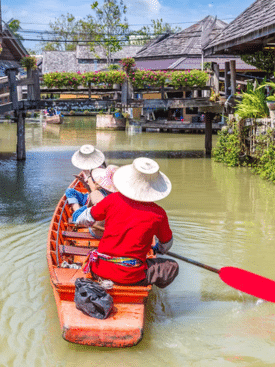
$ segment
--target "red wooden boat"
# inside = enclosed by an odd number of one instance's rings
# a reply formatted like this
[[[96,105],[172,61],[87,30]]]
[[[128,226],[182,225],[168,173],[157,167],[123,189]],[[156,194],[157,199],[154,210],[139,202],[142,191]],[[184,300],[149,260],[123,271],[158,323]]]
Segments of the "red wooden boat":
[[[146,287],[134,286],[119,286],[115,285],[112,289],[106,291],[113,297],[114,303],[114,307],[110,316],[104,320],[97,319],[86,315],[76,308],[74,301],[75,285],[75,279],[82,277],[91,277],[90,273],[85,275],[81,269],[65,268],[61,266],[63,261],[80,265],[82,264],[91,248],[97,248],[99,240],[92,238],[87,228],[76,228],[71,222],[71,210],[67,203],[65,194],[59,202],[53,216],[49,230],[47,248],[47,258],[51,282],[57,307],[63,339],[75,343],[95,346],[110,347],[127,347],[135,345],[141,340],[143,335],[144,321],[145,305],[151,286]],[[81,182],[76,179],[70,186],[82,192],[87,192]]]

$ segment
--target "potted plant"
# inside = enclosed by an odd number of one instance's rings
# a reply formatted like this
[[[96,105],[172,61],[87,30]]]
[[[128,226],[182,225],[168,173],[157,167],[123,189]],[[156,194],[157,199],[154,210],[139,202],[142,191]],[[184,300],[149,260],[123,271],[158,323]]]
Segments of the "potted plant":
[[[35,57],[34,56],[26,55],[26,56],[22,58],[20,62],[22,66],[28,70],[35,70],[37,67],[37,61]]]

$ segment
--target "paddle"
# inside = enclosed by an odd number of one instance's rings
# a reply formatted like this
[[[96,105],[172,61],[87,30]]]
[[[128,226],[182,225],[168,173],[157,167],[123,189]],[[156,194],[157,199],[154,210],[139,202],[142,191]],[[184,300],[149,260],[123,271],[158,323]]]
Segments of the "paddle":
[[[275,281],[253,273],[245,270],[234,267],[224,267],[220,269],[220,270],[201,263],[185,257],[181,256],[169,251],[166,254],[177,259],[184,261],[213,272],[218,273],[221,280],[230,286],[236,289],[261,299],[271,302],[275,302]]]

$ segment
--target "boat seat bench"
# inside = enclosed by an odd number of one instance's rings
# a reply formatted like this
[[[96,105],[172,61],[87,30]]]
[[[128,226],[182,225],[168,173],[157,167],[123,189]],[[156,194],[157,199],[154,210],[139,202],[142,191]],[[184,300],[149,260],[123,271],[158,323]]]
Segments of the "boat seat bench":
[[[79,246],[61,245],[59,245],[59,253],[62,255],[70,255],[83,256],[87,256],[90,250],[92,250],[96,248],[96,246],[90,247],[84,246],[86,247]]]
[[[81,232],[67,231],[63,231],[62,234],[63,238],[65,239],[65,238],[81,240],[97,240],[88,232]]]

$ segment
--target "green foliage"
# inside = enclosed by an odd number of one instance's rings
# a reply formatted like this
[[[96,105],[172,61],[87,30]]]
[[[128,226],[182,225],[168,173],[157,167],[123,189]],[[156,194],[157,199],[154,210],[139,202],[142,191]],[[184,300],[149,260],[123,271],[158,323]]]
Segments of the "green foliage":
[[[119,1],[115,0],[104,0],[103,4],[100,7],[98,1],[94,1],[90,7],[95,11],[95,18],[93,21],[93,28],[95,31],[94,38],[93,36],[94,42],[90,42],[91,49],[94,50],[94,46],[99,42],[100,42],[105,51],[108,64],[110,64],[111,58],[111,54],[122,49],[122,45],[121,38],[129,37],[127,32],[129,27],[126,18],[122,19],[123,15],[126,14],[127,8],[124,4],[122,0]],[[86,27],[89,28],[89,23],[88,25],[86,21]],[[85,20],[83,23],[85,29]],[[89,20],[94,19],[90,17]]]
[[[148,26],[144,26],[139,30],[134,33],[134,35],[136,35],[140,36],[130,42],[138,45],[143,45],[147,43],[150,39],[167,32],[174,33],[180,32],[182,28],[178,27],[173,28],[167,23],[163,23],[163,19],[161,18],[162,19],[151,20],[151,24]]]
[[[77,89],[83,82],[83,77],[81,73],[67,72],[55,72],[51,73],[45,74],[43,76],[43,81],[45,85],[49,88],[51,88],[55,87],[59,89],[64,87],[73,89]]]
[[[211,69],[211,62],[204,62],[203,65],[203,70],[206,70]]]
[[[111,64],[108,66],[108,70],[111,70],[109,71],[113,70],[117,70],[121,67],[117,64]]]
[[[83,74],[82,77],[82,82],[84,86],[86,86],[90,83],[95,86],[100,86],[98,85],[107,86],[105,85],[111,86],[114,84],[122,84],[124,80],[127,76],[125,72],[121,70],[112,70],[110,71],[106,71],[88,72]]]
[[[20,31],[21,26],[20,25],[20,21],[16,19],[12,20],[12,21],[8,23],[8,25],[10,29],[16,38],[21,41],[22,39],[23,41],[23,37],[17,32]]]
[[[67,13],[66,15],[62,14],[59,18],[55,18],[54,22],[50,22],[49,25],[52,34],[50,38],[55,40],[51,42],[43,41],[43,36],[41,40],[42,44],[42,49],[46,51],[51,51],[55,50],[64,51],[71,51],[75,50],[78,42],[79,41],[86,39],[87,36],[83,34],[83,29],[81,21],[77,21],[74,15]],[[49,38],[48,35],[45,37]]]
[[[261,118],[269,116],[269,111],[267,106],[265,93],[263,87],[266,83],[265,79],[259,88],[257,84],[255,91],[252,83],[248,83],[246,92],[242,92],[241,96],[243,100],[237,102],[237,106],[235,112],[237,114],[242,118]]]
[[[261,178],[274,182],[275,182],[275,143],[272,138],[272,132],[269,132],[268,134],[262,137],[261,142],[257,147],[257,154],[259,157],[253,165],[252,170],[254,173],[259,174]]]
[[[213,156],[215,161],[225,163],[226,165],[232,167],[241,165],[240,159],[241,149],[241,143],[237,126],[235,124],[232,129],[222,129],[218,134],[219,137],[216,146],[213,151]]]
[[[157,87],[164,86],[167,82],[168,84],[169,76],[170,74],[165,71],[140,70],[138,69],[129,74],[131,79],[132,79],[132,83],[134,88],[144,89],[147,86],[153,86]]]
[[[75,111],[73,110],[72,109],[69,113],[69,115],[73,115],[71,116],[75,115]]]
[[[177,88],[184,86],[188,86],[190,87],[197,86],[201,87],[205,85],[208,78],[208,74],[204,72],[197,70],[178,72],[143,70],[136,69],[130,72],[128,76],[132,81],[134,88],[144,89],[148,86],[157,87],[172,85]],[[122,84],[127,77],[126,72],[121,70],[112,70],[108,71],[101,71],[80,73],[80,72],[75,73],[71,72],[56,72],[44,74],[43,79],[43,83],[49,88],[69,88],[76,89],[81,85],[88,86],[89,83],[94,86],[100,86],[103,88],[107,86],[111,86],[114,84]]]
[[[264,51],[257,51],[250,54],[241,55],[241,59],[248,64],[255,66],[256,68],[266,72],[269,74],[272,74],[274,70],[274,51],[266,50],[262,50]]]
[[[88,110],[84,110],[83,114],[85,115],[89,115],[90,113],[90,111]]]
[[[136,65],[135,63],[135,59],[131,57],[125,57],[127,58],[122,58],[119,62],[122,66],[124,71],[129,75],[129,74],[133,69]]]
[[[21,59],[20,62],[22,66],[28,70],[29,69],[36,69],[37,67],[37,61],[35,57],[33,56],[32,56],[27,55]]]
[[[209,75],[204,71],[202,71],[194,69],[195,70],[180,71],[176,71],[170,74],[170,84],[176,88],[185,87],[183,86],[195,87],[193,86],[201,87],[205,86],[209,78]]]

